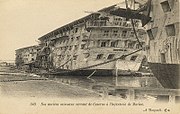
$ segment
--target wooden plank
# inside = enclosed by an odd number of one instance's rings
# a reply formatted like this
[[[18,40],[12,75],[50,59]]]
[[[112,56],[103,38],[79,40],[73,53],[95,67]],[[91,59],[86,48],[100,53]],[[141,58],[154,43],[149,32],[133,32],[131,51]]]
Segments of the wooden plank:
[[[128,87],[116,86],[115,88],[116,90],[121,89],[127,89],[128,90],[133,89],[135,92],[135,94],[142,94],[157,95],[169,95],[180,96],[180,89],[173,89],[159,88],[153,88],[139,87]]]

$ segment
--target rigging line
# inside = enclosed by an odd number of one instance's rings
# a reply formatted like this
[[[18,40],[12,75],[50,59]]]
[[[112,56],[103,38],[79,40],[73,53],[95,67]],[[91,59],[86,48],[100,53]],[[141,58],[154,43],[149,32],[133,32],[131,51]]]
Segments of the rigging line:
[[[133,19],[131,19],[131,22],[134,33],[136,38],[138,42],[142,49],[142,47],[143,47],[139,40],[138,35],[137,37],[137,32],[136,32]],[[128,2],[129,1],[125,0],[126,8],[126,9],[130,9],[130,10],[132,9],[128,8]],[[131,2],[130,8],[132,5],[133,7],[133,0]],[[128,64],[126,64],[128,68],[129,68]],[[125,60],[124,63],[126,63]],[[135,10],[135,5],[134,8]],[[135,1],[134,2],[135,4]],[[135,66],[136,66],[136,65],[135,64]]]
[[[98,66],[109,63],[115,61],[119,59],[123,59],[123,58],[133,54],[142,50],[143,49],[138,49],[140,50],[137,50],[125,55],[122,55],[122,56],[108,61],[101,63],[90,66],[77,69],[74,70],[81,70],[90,68]]]
[[[90,79],[90,77],[91,77],[95,74],[96,70],[96,69],[86,78]]]
[[[130,2],[130,8],[135,9],[135,0],[129,0]]]
[[[129,1],[125,0],[126,8],[127,10],[128,8],[128,2]]]
[[[137,50],[125,55],[122,55],[122,56],[108,61],[101,63],[93,65],[86,67],[76,69],[69,71],[55,72],[48,73],[49,74],[52,74],[50,75],[61,73],[59,74],[65,73],[72,72],[80,70],[83,70],[91,68],[105,64],[115,61],[119,59],[121,59],[128,56],[133,54],[142,50],[143,49],[139,49]],[[44,73],[42,74],[48,74],[46,73]]]
[[[135,11],[135,0],[132,0],[133,4],[133,8]]]
[[[70,61],[71,61],[72,58],[68,60],[63,64],[58,67],[61,67],[68,63]]]
[[[138,42],[141,47],[142,48],[143,48],[142,44],[141,44],[139,39],[137,35],[137,31],[136,33],[134,22],[132,18],[131,21],[131,22],[134,33],[136,38]]]
[[[133,19],[131,19],[131,22],[134,33],[136,38],[138,42],[142,49],[142,47],[143,47],[139,40],[138,35],[137,37],[137,32],[136,32]],[[127,9],[129,9],[131,12],[131,10],[132,9],[128,8],[128,3],[127,0],[125,0],[126,8]]]

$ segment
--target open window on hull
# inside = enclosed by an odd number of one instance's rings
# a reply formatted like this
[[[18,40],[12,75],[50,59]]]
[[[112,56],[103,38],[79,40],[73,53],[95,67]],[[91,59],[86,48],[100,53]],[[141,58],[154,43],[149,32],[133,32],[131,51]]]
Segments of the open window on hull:
[[[171,25],[166,25],[165,27],[167,35],[170,36],[175,36],[175,25],[173,24],[169,24]]]
[[[138,56],[136,55],[132,56],[130,59],[131,61],[135,61],[136,60]]]
[[[161,6],[163,10],[163,12],[170,12],[171,10],[170,5],[168,1],[169,0],[164,0],[166,1],[161,2]]]
[[[110,55],[106,58],[109,59],[113,59],[115,55],[116,54],[108,54]]]
[[[158,27],[154,27],[154,28],[147,30],[147,33],[150,40],[154,40],[156,36],[158,31]]]
[[[98,60],[103,58],[103,54],[98,54],[96,58]]]
[[[101,43],[101,47],[106,47],[106,42],[104,41],[102,42]]]
[[[165,53],[161,53],[161,63],[166,63],[166,60]]]

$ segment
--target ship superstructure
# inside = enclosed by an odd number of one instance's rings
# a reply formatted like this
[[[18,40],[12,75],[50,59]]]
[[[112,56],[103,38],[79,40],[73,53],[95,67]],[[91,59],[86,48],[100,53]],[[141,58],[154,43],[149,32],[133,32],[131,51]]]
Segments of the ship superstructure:
[[[15,63],[17,67],[17,68],[27,70],[31,70],[36,67],[38,67],[38,64],[36,64],[37,53],[40,51],[41,47],[37,45],[33,45],[35,46],[31,46],[22,48],[16,50],[16,56]]]
[[[46,69],[53,69],[58,72],[66,70],[67,71],[71,71],[78,70],[72,73],[73,75],[75,74],[79,75],[83,74],[87,74],[87,70],[90,73],[96,69],[96,75],[112,75],[115,68],[116,68],[120,71],[138,71],[141,65],[142,60],[144,60],[144,52],[142,51],[131,55],[122,60],[113,61],[106,64],[99,65],[92,67],[91,66],[109,61],[115,58],[121,57],[121,56],[132,52],[141,48],[135,37],[132,27],[131,23],[124,18],[121,17],[108,15],[109,11],[117,6],[115,5],[108,7],[98,11],[98,13],[94,13],[63,26],[39,38],[41,42],[41,46],[43,47],[40,52],[38,58],[40,62],[40,66]],[[139,37],[141,45],[145,45],[145,39],[146,35],[144,30],[141,28],[139,28],[139,21],[135,20],[135,27]],[[107,13],[106,17],[101,17],[100,13]],[[86,67],[90,68],[84,69]]]

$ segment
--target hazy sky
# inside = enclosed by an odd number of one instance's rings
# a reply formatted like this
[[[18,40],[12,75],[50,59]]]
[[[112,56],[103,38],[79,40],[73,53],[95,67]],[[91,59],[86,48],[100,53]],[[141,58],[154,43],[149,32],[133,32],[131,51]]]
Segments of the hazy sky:
[[[100,9],[111,5],[116,4],[125,0],[0,0],[0,60],[14,60],[15,58],[15,49],[32,45],[38,44],[37,39],[43,35],[57,28],[81,17],[87,15],[84,11],[96,11]]]

